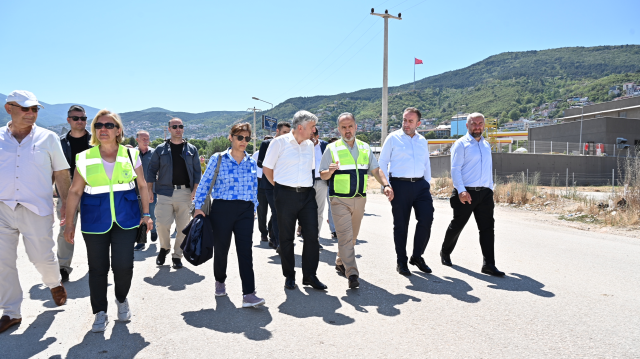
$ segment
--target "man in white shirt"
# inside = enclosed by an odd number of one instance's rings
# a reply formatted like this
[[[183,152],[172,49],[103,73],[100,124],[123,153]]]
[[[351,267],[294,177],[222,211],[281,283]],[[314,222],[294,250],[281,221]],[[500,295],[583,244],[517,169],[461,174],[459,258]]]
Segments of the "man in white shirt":
[[[316,275],[319,259],[318,227],[317,206],[313,184],[313,170],[315,170],[315,154],[313,142],[309,140],[318,120],[316,116],[307,111],[298,111],[293,117],[291,133],[278,137],[271,141],[263,162],[263,175],[275,186],[274,191],[277,219],[279,228],[280,252],[283,274],[285,278],[285,289],[295,289],[295,268],[294,245],[296,219],[304,229],[303,240],[304,240],[302,258],[303,285],[309,285],[316,289],[324,290],[328,287],[318,280]]]
[[[430,189],[431,174],[428,143],[424,137],[415,131],[420,124],[421,114],[417,108],[410,107],[404,110],[402,129],[395,131],[388,136],[383,145],[379,160],[380,167],[387,178],[394,192],[394,197],[391,202],[394,221],[394,239],[397,258],[397,271],[402,275],[408,276],[412,274],[408,268],[406,247],[411,210],[413,207],[417,221],[414,238],[413,253],[409,262],[425,273],[431,273],[431,269],[427,265],[422,257],[430,237],[434,209]]]
[[[16,265],[19,235],[22,234],[27,255],[41,275],[43,283],[50,288],[54,302],[59,306],[66,302],[67,294],[62,282],[57,257],[54,251],[55,243],[53,237],[54,211],[52,180],[54,178],[62,202],[60,224],[64,224],[65,218],[66,199],[70,185],[69,165],[66,160],[58,136],[53,132],[36,126],[37,114],[41,106],[33,93],[21,90],[12,92],[6,99],[5,109],[12,119],[6,126],[0,127],[0,208],[0,308],[3,312],[0,322],[0,333],[21,322],[21,305],[23,298]]]
[[[485,118],[481,113],[473,113],[467,116],[467,125],[468,133],[456,141],[451,149],[451,172],[454,188],[450,201],[450,205],[453,209],[453,218],[446,232],[441,252],[440,251],[442,265],[452,266],[450,255],[454,249],[461,232],[473,213],[478,227],[483,260],[482,273],[501,277],[506,274],[498,270],[495,265],[494,246],[494,222],[493,214],[494,210],[491,145],[481,136],[484,130]]]

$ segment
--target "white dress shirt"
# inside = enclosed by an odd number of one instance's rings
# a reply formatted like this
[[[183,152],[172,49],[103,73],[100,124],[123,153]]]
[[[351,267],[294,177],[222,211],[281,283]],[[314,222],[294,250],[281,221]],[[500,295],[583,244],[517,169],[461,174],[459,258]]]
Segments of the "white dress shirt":
[[[320,169],[319,171],[321,161],[323,156],[320,144],[320,139],[317,144],[314,146],[315,164],[314,162],[315,168],[315,178],[320,178]]]
[[[19,143],[8,128],[9,122],[6,126],[0,127],[0,202],[3,202],[13,210],[20,204],[41,217],[53,214],[53,195],[52,176],[54,171],[60,171],[70,168],[63,153],[59,138],[54,132],[40,127],[34,124],[31,132]]]
[[[491,145],[482,137],[478,142],[468,133],[456,141],[451,148],[451,174],[454,186],[459,193],[465,192],[467,187],[485,187],[493,190],[492,165],[492,158]]]
[[[275,138],[271,141],[263,161],[263,167],[271,168],[274,172],[274,182],[285,186],[294,187],[313,187],[313,181],[312,172],[315,168],[315,154],[313,142],[307,139],[298,144],[292,132]]]
[[[406,135],[402,129],[392,132],[386,139],[382,148],[379,160],[378,160],[380,167],[387,178],[393,177],[412,178],[424,177],[426,181],[431,182],[431,174],[428,144],[427,140],[417,132],[413,137]]]
[[[258,167],[257,168],[257,176],[258,178],[262,178],[263,174],[262,168]],[[257,164],[259,153],[261,151],[257,150],[252,156],[252,157],[256,162]]]

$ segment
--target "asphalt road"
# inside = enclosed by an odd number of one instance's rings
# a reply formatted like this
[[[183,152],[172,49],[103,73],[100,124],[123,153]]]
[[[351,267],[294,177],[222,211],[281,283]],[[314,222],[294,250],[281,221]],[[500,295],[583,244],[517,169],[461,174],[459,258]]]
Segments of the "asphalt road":
[[[638,271],[640,240],[618,236],[581,231],[538,220],[533,214],[501,208],[496,208],[496,265],[509,275],[503,279],[480,274],[481,257],[476,228],[472,219],[463,233],[452,258],[454,267],[440,265],[438,253],[451,212],[446,201],[437,200],[432,236],[424,258],[434,271],[429,275],[417,272],[412,265],[413,276],[406,278],[396,273],[390,205],[382,195],[370,195],[357,250],[362,287],[349,291],[346,279],[335,274],[334,263],[337,243],[332,241],[326,223],[321,232],[322,253],[318,276],[330,288],[325,292],[303,287],[293,291],[284,290],[279,257],[260,240],[256,225],[254,237],[254,263],[258,295],[266,299],[266,307],[243,309],[237,262],[233,246],[230,255],[227,284],[228,297],[214,297],[212,261],[198,267],[187,265],[181,271],[155,265],[157,243],[135,254],[134,283],[129,296],[133,317],[129,323],[114,322],[116,316],[112,284],[109,290],[109,326],[105,334],[90,333],[93,317],[90,306],[85,245],[79,232],[71,279],[66,285],[70,297],[66,306],[56,307],[20,244],[18,264],[25,297],[22,324],[0,335],[0,358],[196,358],[201,357],[262,358],[339,357],[437,357],[441,358],[522,357],[540,358],[575,357],[640,358],[640,275]],[[303,247],[299,243],[296,247],[297,260]]]

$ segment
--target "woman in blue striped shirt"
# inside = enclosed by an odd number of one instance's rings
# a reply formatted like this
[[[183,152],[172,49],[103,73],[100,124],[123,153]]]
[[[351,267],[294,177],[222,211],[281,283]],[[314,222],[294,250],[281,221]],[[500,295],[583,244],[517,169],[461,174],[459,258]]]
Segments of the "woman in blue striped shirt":
[[[197,189],[194,201],[196,215],[205,213],[201,210],[212,181],[217,165],[219,156],[221,156],[220,168],[217,179],[213,185],[211,206],[209,214],[209,218],[212,224],[214,239],[214,262],[215,296],[227,296],[225,283],[228,253],[233,233],[235,241],[243,293],[243,307],[254,307],[265,304],[265,300],[256,296],[254,274],[252,262],[252,238],[254,223],[254,214],[258,205],[257,194],[257,164],[245,150],[248,143],[251,139],[251,126],[247,123],[242,123],[232,126],[229,137],[232,146],[224,152],[214,154],[210,159]]]

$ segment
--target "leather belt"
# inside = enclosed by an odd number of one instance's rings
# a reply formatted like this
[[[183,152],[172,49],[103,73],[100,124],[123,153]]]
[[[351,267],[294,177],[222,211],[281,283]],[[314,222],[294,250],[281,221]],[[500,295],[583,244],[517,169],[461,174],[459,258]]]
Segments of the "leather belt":
[[[416,182],[422,180],[424,180],[424,177],[415,178],[411,178],[395,177],[390,177],[391,180],[395,180],[411,182]]]
[[[310,191],[313,187],[293,187],[282,185],[278,183],[276,183],[276,186],[283,189],[294,192],[306,192]]]
[[[473,191],[481,191],[487,189],[488,189],[490,188],[484,187],[464,187],[468,190]]]
[[[176,189],[182,189],[182,187],[186,188],[190,188],[190,185],[173,185],[173,188]]]

